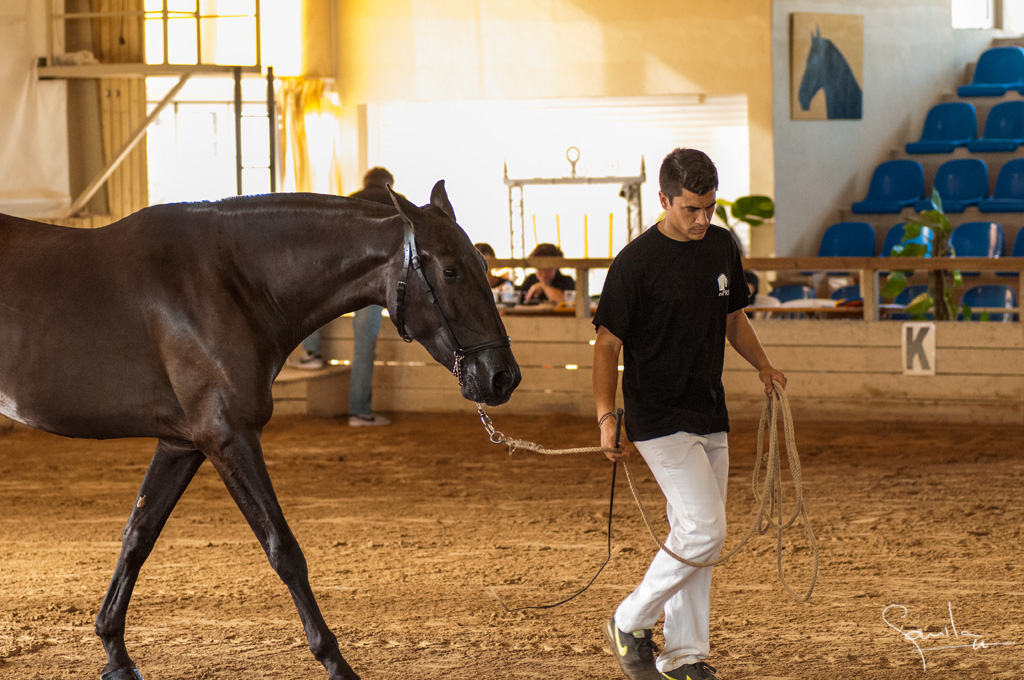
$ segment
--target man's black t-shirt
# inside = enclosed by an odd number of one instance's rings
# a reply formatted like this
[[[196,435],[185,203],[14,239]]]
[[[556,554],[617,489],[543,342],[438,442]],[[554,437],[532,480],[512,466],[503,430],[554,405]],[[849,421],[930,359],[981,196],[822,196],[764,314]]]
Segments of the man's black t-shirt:
[[[722,379],[727,314],[746,307],[749,299],[739,251],[728,230],[712,225],[703,239],[683,242],[664,236],[655,225],[625,247],[611,263],[593,322],[596,328],[602,326],[623,341],[623,391],[627,431],[632,441],[643,441],[683,431],[703,435],[730,429]]]

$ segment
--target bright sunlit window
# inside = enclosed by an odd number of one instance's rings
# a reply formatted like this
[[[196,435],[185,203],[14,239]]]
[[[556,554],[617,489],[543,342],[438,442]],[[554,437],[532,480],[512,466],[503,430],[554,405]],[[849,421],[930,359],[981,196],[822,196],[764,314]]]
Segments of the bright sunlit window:
[[[145,0],[145,55],[147,64],[213,64],[239,66],[254,66],[257,62],[257,5],[256,0]],[[301,4],[288,0],[263,0],[259,3],[261,64],[274,66],[277,76],[298,75],[301,71]]]
[[[1002,0],[1002,27],[1007,33],[1019,35],[1024,34],[1024,0]]]
[[[573,168],[566,154],[569,147],[580,149],[575,171],[578,177],[633,177],[640,174],[642,159],[646,165],[646,181],[642,186],[643,227],[653,224],[662,212],[658,197],[658,170],[665,155],[678,145],[704,149],[716,162],[720,175],[720,196],[731,200],[749,193],[750,158],[746,99],[745,95],[694,97],[683,96],[579,99],[401,103],[370,106],[367,111],[369,165],[383,165],[394,173],[397,188],[416,203],[426,203],[433,183],[443,178],[460,222],[473,240],[489,241],[500,257],[520,257],[540,242],[557,243],[568,257],[606,258],[627,243],[626,202],[620,195],[621,184],[526,186],[524,192],[525,235],[518,222],[518,205],[509,206],[509,191],[503,181],[505,167],[514,179],[570,177]],[[510,209],[517,215],[511,228],[518,233],[510,235]]]
[[[226,74],[194,76],[149,129],[147,137],[150,203],[220,199],[237,193],[232,76]],[[148,64],[256,66],[256,0],[145,0],[145,55]],[[250,74],[242,79],[242,184],[244,193],[264,193],[270,191],[269,150],[270,139],[266,111],[266,80],[260,74]],[[259,3],[261,66],[273,66],[276,77],[301,74],[301,4],[288,0],[263,0]],[[147,79],[147,97],[151,109],[178,80],[174,77],[151,77]]]
[[[952,0],[952,28],[957,29],[994,29],[994,0]]]

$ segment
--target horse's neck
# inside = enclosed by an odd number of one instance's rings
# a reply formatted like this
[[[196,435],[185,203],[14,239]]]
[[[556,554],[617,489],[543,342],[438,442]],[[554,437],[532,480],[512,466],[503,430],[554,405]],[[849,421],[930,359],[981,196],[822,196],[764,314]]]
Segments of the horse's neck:
[[[840,50],[831,42],[827,42],[825,46],[826,48],[826,72],[828,77],[825,80],[826,89],[833,87],[845,87],[849,81],[856,81],[852,69]]]
[[[238,228],[230,230],[239,254],[238,272],[249,279],[254,287],[262,287],[265,295],[291,332],[303,337],[332,319],[370,304],[386,305],[389,264],[401,257],[402,229],[400,219],[380,207],[360,201],[347,201],[334,196],[267,197],[263,202],[253,202],[254,209],[241,212],[234,221]]]

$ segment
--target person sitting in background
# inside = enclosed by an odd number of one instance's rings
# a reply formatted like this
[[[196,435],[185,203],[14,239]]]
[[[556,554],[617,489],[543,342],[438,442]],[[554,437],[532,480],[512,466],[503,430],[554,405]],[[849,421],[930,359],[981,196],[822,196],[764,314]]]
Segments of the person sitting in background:
[[[565,301],[565,292],[575,290],[575,282],[573,278],[560,272],[557,268],[537,268],[535,273],[528,275],[519,288],[523,295],[523,303],[532,303],[548,301],[559,303]],[[528,257],[564,257],[563,252],[553,243],[540,243],[534,248]]]
[[[496,254],[493,248],[489,243],[483,242],[479,242],[474,244],[476,248],[484,258],[488,265],[487,273],[487,277],[490,288],[494,289],[509,281],[509,279],[494,274],[490,266],[492,261],[496,258]]]

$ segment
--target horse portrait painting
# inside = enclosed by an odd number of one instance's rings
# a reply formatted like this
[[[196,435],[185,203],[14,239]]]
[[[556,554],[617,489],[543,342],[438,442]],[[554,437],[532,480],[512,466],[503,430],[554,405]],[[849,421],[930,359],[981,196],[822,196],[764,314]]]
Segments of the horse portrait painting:
[[[794,105],[794,119],[816,119],[821,117],[819,112],[812,111],[812,104],[820,91],[824,94],[824,117],[830,120],[843,119],[861,119],[862,113],[863,93],[851,58],[847,57],[834,40],[823,36],[820,26],[816,26],[814,32],[809,32],[810,42],[796,94],[796,101],[802,114],[798,114]],[[794,53],[794,84],[799,73],[798,54]],[[858,58],[856,65],[857,73],[861,70]]]
[[[157,439],[156,448],[129,515],[109,588],[98,610],[94,629],[107,655],[102,680],[142,680],[125,642],[126,617],[135,582],[170,514],[201,466],[209,460],[295,602],[310,650],[332,680],[358,680],[319,609],[310,586],[306,560],[277,500],[261,447],[261,434],[273,411],[272,385],[290,353],[306,335],[342,314],[373,304],[385,306],[403,339],[418,342],[459,381],[464,399],[493,406],[507,402],[520,381],[520,372],[486,278],[486,264],[460,226],[441,180],[433,188],[428,205],[417,206],[392,191],[393,205],[319,194],[275,194],[152,206],[98,229],[73,229],[0,214],[0,414],[29,427],[67,437],[96,439],[143,437]]]

